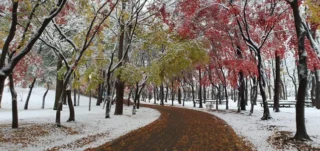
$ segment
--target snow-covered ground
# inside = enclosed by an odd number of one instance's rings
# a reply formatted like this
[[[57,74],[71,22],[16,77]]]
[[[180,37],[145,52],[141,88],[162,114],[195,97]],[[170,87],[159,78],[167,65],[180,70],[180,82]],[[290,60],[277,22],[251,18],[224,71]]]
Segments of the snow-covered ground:
[[[59,147],[63,146],[65,150],[83,150],[90,147],[96,147],[106,142],[110,141],[131,131],[144,126],[156,120],[160,115],[159,111],[147,108],[141,108],[138,110],[136,115],[132,115],[132,108],[124,106],[124,115],[120,116],[113,116],[114,106],[112,108],[110,119],[104,119],[105,111],[101,106],[96,106],[96,99],[92,98],[92,102],[91,111],[88,111],[89,98],[84,96],[80,96],[80,106],[75,107],[76,122],[67,123],[66,120],[68,119],[69,113],[68,106],[64,106],[61,118],[62,125],[67,127],[60,129],[55,127],[55,111],[52,110],[54,101],[55,91],[50,90],[46,98],[45,109],[41,109],[42,99],[45,89],[43,88],[34,88],[30,100],[28,110],[23,110],[24,105],[29,89],[16,88],[18,95],[19,122],[20,128],[16,130],[11,129],[11,121],[12,117],[11,108],[11,96],[8,88],[5,88],[2,101],[2,107],[0,110],[0,138],[9,140],[9,142],[13,142],[12,134],[17,134],[25,129],[27,130],[34,125],[41,125],[46,129],[44,135],[33,140],[34,136],[40,134],[29,134],[23,137],[29,139],[19,143],[0,143],[0,150],[32,150],[32,151],[49,149],[55,147]],[[28,146],[27,144],[22,142],[28,142]]]
[[[46,108],[41,110],[42,96],[45,90],[44,88],[34,88],[29,105],[29,110],[23,110],[25,100],[29,89],[16,88],[18,92],[19,120],[20,130],[31,125],[37,124],[39,125],[44,124],[50,133],[40,137],[37,141],[32,141],[24,149],[20,147],[25,145],[22,143],[0,143],[0,150],[42,150],[56,147],[63,146],[65,150],[82,150],[89,147],[95,147],[100,145],[105,142],[110,141],[133,130],[148,124],[157,119],[161,114],[154,110],[146,108],[142,108],[138,110],[137,115],[131,116],[131,107],[124,107],[124,116],[112,116],[111,119],[104,119],[104,111],[101,106],[95,106],[96,99],[92,99],[92,107],[90,113],[88,110],[88,98],[83,96],[80,99],[80,106],[75,107],[76,117],[76,122],[70,123],[65,122],[68,118],[68,107],[64,106],[62,113],[62,125],[72,128],[75,132],[68,132],[55,128],[54,123],[55,113],[52,109],[54,97],[54,91],[49,91],[46,100]],[[225,110],[225,104],[219,105],[219,111],[211,110],[204,108],[194,108],[192,102],[185,102],[185,107],[188,108],[199,110],[213,114],[224,120],[235,130],[238,135],[243,137],[250,142],[260,151],[268,151],[277,150],[266,140],[277,131],[288,131],[294,133],[296,128],[295,119],[295,107],[285,108],[280,108],[280,112],[276,113],[270,108],[272,119],[267,121],[260,120],[263,113],[263,109],[259,104],[255,106],[254,114],[250,116],[248,111],[241,111],[241,113],[237,113],[237,103],[229,100],[229,110]],[[320,111],[312,107],[306,107],[305,111],[306,125],[307,131],[313,141],[311,143],[313,146],[320,147]],[[10,128],[11,120],[11,96],[7,87],[4,91],[2,106],[0,110],[0,133],[9,134],[16,131]],[[178,107],[183,106],[174,101],[174,105]],[[166,105],[171,105],[170,99]],[[33,134],[30,134],[29,138],[31,140]],[[153,105],[153,100],[149,103]],[[295,150],[291,148],[286,150]],[[249,110],[249,105],[246,109]],[[6,135],[3,137],[9,137]]]
[[[272,136],[276,131],[288,131],[293,133],[294,136],[296,130],[295,113],[295,109],[294,105],[289,108],[280,108],[280,112],[273,112],[272,108],[269,107],[272,118],[271,120],[260,120],[263,114],[263,109],[260,105],[260,103],[254,107],[254,111],[253,115],[249,116],[250,106],[246,106],[248,111],[241,111],[241,113],[237,113],[237,103],[231,100],[229,103],[229,110],[225,110],[225,103],[218,106],[219,112],[215,111],[215,107],[209,111],[203,103],[203,108],[199,109],[199,103],[195,109],[192,102],[185,102],[185,107],[188,108],[204,111],[213,114],[227,122],[235,131],[238,135],[243,137],[250,142],[256,147],[258,151],[270,151],[277,150],[272,145],[267,142],[268,137]],[[311,145],[320,148],[320,111],[313,107],[306,107],[305,110],[306,128],[308,133],[312,140]],[[176,101],[174,101],[174,106],[183,107]],[[171,99],[165,104],[167,105],[171,105]],[[292,151],[296,149],[291,148],[286,150]],[[153,98],[150,102],[150,104],[153,104]],[[145,103],[149,103],[148,101]],[[159,104],[159,102],[156,103]]]

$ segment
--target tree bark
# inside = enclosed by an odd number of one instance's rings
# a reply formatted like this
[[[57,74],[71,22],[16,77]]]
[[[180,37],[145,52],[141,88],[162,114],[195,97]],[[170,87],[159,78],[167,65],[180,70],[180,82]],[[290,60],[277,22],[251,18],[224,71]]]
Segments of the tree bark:
[[[97,99],[96,106],[100,106],[100,105],[102,101],[102,95],[103,91],[102,93],[103,89],[102,86],[103,88],[103,84],[99,84],[98,87],[98,94]]]
[[[120,80],[119,78],[116,82],[115,86],[116,90],[116,106],[114,115],[122,115],[123,113],[123,104],[124,88],[124,82],[120,81]]]
[[[316,77],[315,80],[316,80],[315,83],[315,105],[317,109],[320,109],[320,76],[318,72],[316,70],[315,74],[316,72],[315,77]]]
[[[162,83],[160,86],[160,105],[162,105],[163,107],[164,103],[164,87]]]
[[[89,111],[91,111],[91,96],[92,98],[91,94],[91,90],[89,90]]]
[[[49,90],[49,83],[47,83],[47,89],[44,94],[43,97],[42,103],[42,107],[40,108],[44,109],[45,105],[45,99],[47,94]]]
[[[202,96],[201,98],[202,94],[201,81],[201,68],[199,68],[199,108],[203,108],[202,100]]]
[[[33,81],[29,87],[30,89],[25,103],[24,110],[27,110],[28,109],[28,105],[29,101],[32,91],[33,88],[36,81],[36,76],[33,80]]]
[[[171,97],[172,103],[172,107],[174,104],[175,95],[174,90],[174,81],[172,79],[172,89],[171,93],[172,99]]]
[[[128,99],[127,106],[130,106],[130,98],[132,94],[132,89],[131,87],[128,97],[127,101]]]
[[[182,88],[178,87],[178,103],[181,104],[181,89]]]
[[[275,68],[276,72],[275,70],[276,74],[274,84],[274,103],[273,110],[276,112],[280,112],[279,108],[279,104],[280,90],[279,91],[280,85],[280,62],[281,60],[280,55],[279,57],[276,53],[276,63]]]
[[[123,113],[123,105],[124,87],[124,82],[121,81],[120,74],[118,77],[117,75],[115,87],[116,91],[116,106],[114,115],[122,115]],[[122,16],[120,20],[120,35],[119,39],[118,54],[118,59],[121,60],[124,56],[123,52],[124,50],[125,31],[124,15],[120,15]],[[126,1],[122,1],[122,11],[124,12],[126,8]],[[121,62],[120,66],[124,65]]]
[[[240,106],[241,110],[246,110],[245,95],[245,86],[244,77],[242,72],[239,73],[239,78],[240,86],[238,90],[239,90],[239,99],[238,101],[240,102]]]
[[[291,7],[293,11],[294,20],[295,24],[297,37],[298,41],[298,49],[299,61],[298,70],[299,84],[297,100],[296,107],[296,133],[294,137],[294,139],[299,140],[311,140],[307,133],[305,123],[304,107],[305,103],[305,98],[308,80],[307,55],[306,56],[307,53],[304,46],[305,42],[306,31],[304,29],[302,19],[300,15],[298,0],[294,0],[293,2],[290,2]]]
[[[4,80],[0,80],[0,107],[1,109],[1,105],[2,97],[4,88],[5,78]]]
[[[67,100],[69,108],[69,120],[68,118],[67,122],[75,121],[75,114],[74,107],[72,103],[71,88],[70,90],[66,90],[67,98]]]
[[[62,89],[63,85],[63,80],[59,79],[58,74],[56,77],[56,88],[55,99],[54,108],[52,109],[57,110],[58,104],[60,100],[60,95],[62,94],[63,88]],[[59,71],[62,66],[62,60],[60,56],[58,56],[57,68],[57,72]]]
[[[76,96],[77,98],[77,90],[78,89],[74,88],[74,93],[73,91],[74,97],[74,106],[77,106],[77,101]]]
[[[192,82],[191,87],[192,91],[192,95],[193,107],[196,107],[195,96],[194,86]]]
[[[18,113],[17,98],[17,94],[14,88],[14,85],[13,78],[12,74],[9,74],[9,85],[12,98],[12,128],[16,128],[20,127],[18,125]]]

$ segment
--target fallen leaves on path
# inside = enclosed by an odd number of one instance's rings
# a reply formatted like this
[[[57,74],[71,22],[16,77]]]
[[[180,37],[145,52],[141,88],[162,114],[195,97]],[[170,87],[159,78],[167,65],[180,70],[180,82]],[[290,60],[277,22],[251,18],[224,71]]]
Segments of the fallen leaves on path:
[[[161,114],[160,118],[149,125],[134,131],[115,140],[107,143],[96,148],[90,148],[85,151],[91,151],[95,150],[100,151],[161,151],[167,150],[178,151],[182,150],[191,151],[221,150],[226,151],[247,151],[254,150],[245,143],[240,137],[238,137],[231,127],[227,125],[224,121],[210,114],[198,111],[172,107],[152,106],[147,106],[159,110]]]

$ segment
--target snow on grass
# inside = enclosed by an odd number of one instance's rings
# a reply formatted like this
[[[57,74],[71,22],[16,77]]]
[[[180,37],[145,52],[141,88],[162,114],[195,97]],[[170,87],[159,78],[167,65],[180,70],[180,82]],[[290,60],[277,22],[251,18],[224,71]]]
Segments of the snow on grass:
[[[23,130],[27,131],[32,128],[32,125],[43,129],[43,131],[38,130],[45,136],[36,136],[40,134],[36,134],[25,132],[27,145],[22,142],[20,143],[14,143],[11,141],[0,144],[0,150],[41,150],[50,149],[54,147],[59,147],[64,149],[62,150],[83,150],[90,147],[96,147],[121,136],[131,131],[144,126],[156,120],[160,115],[159,111],[147,108],[141,108],[137,111],[136,115],[132,115],[132,107],[124,106],[124,111],[122,116],[117,116],[113,115],[114,109],[114,104],[112,107],[110,119],[104,119],[105,111],[101,106],[95,106],[96,99],[92,98],[92,102],[91,111],[88,111],[89,98],[84,96],[80,96],[80,106],[75,106],[75,116],[76,122],[65,122],[69,116],[68,106],[64,105],[63,110],[61,113],[61,121],[64,128],[56,128],[54,123],[56,111],[52,110],[54,102],[55,91],[50,90],[47,95],[45,109],[41,109],[42,99],[45,89],[43,88],[34,88],[29,103],[29,110],[23,110],[24,105],[29,89],[16,88],[18,95],[19,124],[20,128],[16,130],[11,129],[11,121],[12,117],[11,108],[11,96],[7,87],[3,94],[2,107],[0,110],[0,138],[13,139],[9,137],[13,134],[18,134]],[[38,137],[35,140],[34,137]]]
[[[270,151],[277,150],[272,145],[267,142],[268,138],[273,135],[277,131],[288,131],[293,133],[294,136],[296,130],[295,111],[294,105],[289,108],[280,108],[280,112],[273,112],[272,108],[269,108],[272,119],[270,120],[259,120],[263,115],[263,109],[258,101],[254,107],[254,111],[253,115],[249,116],[250,106],[246,106],[247,111],[241,111],[241,113],[237,113],[237,102],[230,100],[229,103],[229,110],[224,109],[226,108],[225,103],[218,105],[219,111],[215,111],[215,103],[212,110],[207,109],[205,104],[203,104],[203,108],[199,108],[199,104],[194,108],[192,101],[185,102],[185,107],[188,108],[207,112],[216,116],[222,119],[228,123],[235,131],[239,136],[243,137],[250,142],[256,147],[258,151]],[[306,128],[309,135],[313,141],[309,143],[315,147],[320,148],[320,110],[313,107],[306,107],[305,110]],[[182,107],[182,104],[180,104],[175,100],[173,106]],[[166,105],[171,105],[171,100],[167,101]],[[145,103],[153,104],[153,99],[149,102],[148,101]],[[297,150],[294,148],[290,148],[286,150]],[[156,103],[159,104],[159,102]]]

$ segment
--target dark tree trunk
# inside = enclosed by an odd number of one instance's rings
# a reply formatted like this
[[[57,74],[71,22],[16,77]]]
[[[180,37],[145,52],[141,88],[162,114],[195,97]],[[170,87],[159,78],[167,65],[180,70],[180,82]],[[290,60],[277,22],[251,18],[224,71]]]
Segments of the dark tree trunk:
[[[166,86],[166,90],[165,101],[167,103],[168,96],[169,90],[168,86]]]
[[[74,97],[74,106],[78,105],[77,104],[77,98],[76,100],[77,94],[77,90],[78,89],[74,88],[74,93],[73,91]],[[76,78],[76,74],[74,72],[73,76],[74,74],[73,78],[74,77],[73,79],[75,82]]]
[[[191,87],[192,91],[192,95],[193,107],[196,107],[195,96],[194,85],[192,83]]]
[[[172,97],[172,107],[174,104],[175,95],[174,90],[174,81],[172,79],[172,89],[171,93]]]
[[[276,53],[276,64],[275,68],[276,72],[275,70],[276,74],[274,84],[274,103],[273,110],[276,112],[280,112],[279,108],[279,104],[280,90],[279,91],[280,85],[280,62],[281,60],[280,55],[279,57]]]
[[[202,94],[201,81],[201,70],[199,67],[199,108],[203,108],[202,100],[202,96],[201,98]]]
[[[58,74],[56,77],[56,86],[55,101],[54,108],[52,109],[57,110],[58,104],[60,100],[60,97],[62,93],[63,87],[62,89],[63,85],[63,80],[59,79]],[[62,66],[62,61],[61,57],[58,57],[57,68],[57,72],[59,71]]]
[[[178,87],[178,103],[181,104],[181,89],[182,88]]]
[[[245,78],[245,104],[247,107],[248,103],[248,78]]]
[[[218,94],[219,100],[219,104],[222,104],[222,100],[221,102],[222,98],[222,93],[221,95],[222,91],[221,93],[222,89],[222,84],[219,84],[218,90],[219,88]]]
[[[203,102],[206,103],[206,89],[204,83],[203,86]]]
[[[164,105],[164,88],[162,83],[160,86],[160,105],[164,106],[162,105]]]
[[[128,97],[127,101],[128,99],[127,106],[130,106],[130,98],[132,94],[132,89],[131,87]]]
[[[118,80],[117,80],[115,85],[116,91],[116,104],[115,113],[113,114],[118,115],[122,115],[123,113],[123,104],[124,88],[124,82],[120,81],[119,77]]]
[[[74,97],[74,106],[77,106],[77,101],[76,96],[77,98],[77,91],[75,87],[74,89],[74,93],[73,91]]]
[[[245,94],[245,84],[244,77],[242,72],[239,73],[239,78],[240,86],[238,90],[239,90],[239,99],[238,101],[240,102],[240,106],[241,110],[246,110]]]
[[[254,109],[254,105],[256,105],[257,97],[258,89],[256,79],[254,76],[253,81],[253,86],[251,88],[250,99],[251,105],[250,114],[253,114]]]
[[[139,98],[139,86],[137,81],[136,83],[136,87],[134,97],[135,95],[134,100],[134,106],[137,106],[138,96]]]
[[[67,98],[67,100],[69,108],[69,120],[68,118],[67,122],[75,121],[75,114],[74,107],[72,103],[72,101],[71,90],[66,90]]]
[[[218,90],[217,94],[218,94],[216,98],[217,99],[216,102],[216,110],[218,110],[219,109],[218,104],[219,106],[218,101],[220,104],[221,100],[221,94],[220,96],[221,91],[220,87],[217,87],[217,92]],[[219,84],[219,86],[220,86],[220,85]]]
[[[308,80],[308,79],[307,56],[305,54],[307,53],[305,49],[304,44],[306,33],[305,28],[304,30],[302,19],[300,15],[298,0],[294,0],[293,2],[290,2],[291,7],[293,11],[295,25],[298,42],[298,47],[299,63],[298,67],[299,83],[298,93],[296,105],[296,133],[294,137],[294,139],[299,140],[311,140],[307,133],[305,123],[304,107],[305,103],[305,98]]]
[[[271,117],[268,105],[266,94],[264,90],[265,86],[265,81],[263,77],[262,70],[262,63],[260,51],[258,51],[258,67],[257,65],[259,74],[258,79],[259,89],[261,94],[263,105],[264,110],[263,117],[260,119],[265,120],[271,119]]]
[[[214,100],[214,95],[215,91],[214,93],[214,87],[212,85],[211,92],[211,99]]]
[[[45,99],[47,94],[49,90],[49,83],[47,83],[47,89],[44,94],[43,97],[42,103],[42,107],[40,108],[44,109],[45,105]]]
[[[316,86],[315,91],[315,105],[317,109],[320,109],[320,76],[318,72],[316,70],[315,74],[316,72],[315,76],[316,74],[315,78],[316,76],[316,81],[315,88]]]
[[[140,105],[140,97],[142,94],[142,90],[144,89],[145,85],[146,84],[143,84],[140,89],[138,93],[138,97],[136,98],[138,98],[137,103],[137,109],[139,109]]]
[[[80,92],[78,90],[78,97],[77,102],[78,100],[77,105],[78,106],[80,106]]]
[[[187,93],[185,87],[183,87],[183,106],[185,106],[185,102],[187,95]]]
[[[1,109],[1,105],[2,97],[4,88],[5,78],[4,80],[0,80],[0,107]]]
[[[110,60],[112,60],[108,70],[106,84],[106,97],[105,95],[106,99],[105,97],[106,103],[106,109],[105,118],[110,118],[111,102],[112,102],[111,87],[110,80],[111,76],[111,72],[110,71],[113,60],[113,56],[112,59]]]
[[[98,94],[97,99],[96,106],[100,106],[100,105],[102,101],[103,88],[103,84],[99,84],[98,87]]]
[[[157,89],[155,85],[153,90],[154,98],[154,104],[156,104],[156,91]]]
[[[14,88],[14,85],[12,73],[10,74],[9,75],[9,85],[12,98],[12,128],[18,128],[18,113],[17,94]]]
[[[121,82],[120,76],[121,75],[117,76],[115,85],[116,93],[116,100],[115,115],[122,115],[123,113],[123,105],[124,87],[124,82]],[[125,30],[124,16],[123,14],[120,20],[120,34],[119,38],[118,55],[118,59],[120,60],[125,57],[124,56],[123,52],[124,50]],[[122,3],[122,11],[124,12],[126,8],[126,3],[124,0]],[[122,63],[119,65],[122,66]]]
[[[89,111],[91,111],[91,96],[92,98],[91,94],[91,90],[89,90]]]
[[[24,110],[27,110],[28,109],[28,105],[29,101],[32,91],[33,88],[36,81],[36,78],[34,78],[33,81],[29,87],[30,89],[28,94],[27,99],[25,103]]]

